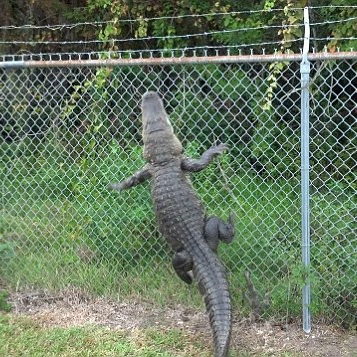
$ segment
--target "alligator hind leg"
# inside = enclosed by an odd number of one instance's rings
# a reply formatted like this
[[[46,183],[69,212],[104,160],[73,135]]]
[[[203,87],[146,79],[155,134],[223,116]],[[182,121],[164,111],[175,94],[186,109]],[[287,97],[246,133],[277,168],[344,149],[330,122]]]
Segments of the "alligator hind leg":
[[[193,277],[192,273],[193,263],[191,256],[189,255],[185,249],[181,248],[180,249],[176,251],[173,257],[172,262],[174,269],[176,273],[182,280],[188,284],[191,284],[192,282]]]
[[[233,240],[234,236],[234,215],[232,212],[229,217],[227,223],[218,217],[212,216],[206,218],[204,232],[205,238],[208,244],[213,251],[217,252],[219,241],[221,241],[225,243],[229,243]]]

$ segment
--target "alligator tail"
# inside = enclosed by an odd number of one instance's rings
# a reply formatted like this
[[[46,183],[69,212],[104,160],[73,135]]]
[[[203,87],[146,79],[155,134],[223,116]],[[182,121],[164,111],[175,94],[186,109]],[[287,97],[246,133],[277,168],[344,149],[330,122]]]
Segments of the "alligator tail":
[[[208,246],[203,240],[196,240],[193,242],[187,242],[188,248],[191,253],[193,260],[193,272],[198,283],[200,291],[203,295],[213,335],[215,354],[216,357],[227,357],[229,352],[229,347],[232,324],[232,308],[228,283],[224,266],[220,261],[217,256]]]

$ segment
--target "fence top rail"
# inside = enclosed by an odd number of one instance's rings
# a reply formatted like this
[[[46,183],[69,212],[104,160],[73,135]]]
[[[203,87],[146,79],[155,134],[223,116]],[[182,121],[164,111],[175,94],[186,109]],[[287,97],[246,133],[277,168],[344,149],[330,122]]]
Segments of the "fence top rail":
[[[18,56],[7,56],[0,60],[0,68],[36,68],[59,67],[104,67],[127,66],[154,65],[199,64],[242,63],[286,62],[301,61],[303,57],[302,53],[296,54],[282,54],[277,53],[273,54],[230,55],[200,56],[195,55],[188,57],[183,56],[179,57],[155,57],[125,58],[121,57],[117,58],[95,59],[91,58],[84,59],[78,54],[72,54],[77,58],[62,59],[60,54],[46,55],[51,59],[19,59]],[[346,52],[336,52],[332,53],[328,52],[309,53],[307,57],[309,61],[330,60],[357,59],[357,51],[350,51]]]

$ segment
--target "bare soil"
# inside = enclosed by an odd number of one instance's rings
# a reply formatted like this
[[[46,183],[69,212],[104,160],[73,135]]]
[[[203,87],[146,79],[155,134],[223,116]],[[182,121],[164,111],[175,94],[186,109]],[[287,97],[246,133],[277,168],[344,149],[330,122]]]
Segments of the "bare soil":
[[[160,308],[150,303],[134,301],[115,302],[107,299],[91,297],[75,289],[69,289],[56,295],[40,291],[11,293],[9,301],[13,307],[13,314],[18,315],[27,315],[42,327],[63,327],[82,326],[92,324],[122,330],[132,330],[143,329],[152,327],[165,329],[170,328],[178,328],[183,329],[189,334],[198,335],[203,339],[211,340],[207,318],[204,312],[181,306]],[[314,324],[312,332],[306,335],[299,324],[275,324],[267,322],[254,323],[246,319],[236,319],[233,326],[232,347],[237,350],[248,351],[253,355],[282,356],[287,353],[296,354],[296,356],[326,356],[331,357],[346,356],[357,357],[357,333],[343,331],[335,327]]]

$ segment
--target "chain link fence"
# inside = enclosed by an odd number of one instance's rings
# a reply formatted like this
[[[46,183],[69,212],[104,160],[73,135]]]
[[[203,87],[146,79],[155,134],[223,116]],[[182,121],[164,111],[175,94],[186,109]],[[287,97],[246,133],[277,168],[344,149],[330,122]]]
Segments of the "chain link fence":
[[[160,304],[179,303],[200,304],[200,298],[196,288],[186,287],[175,275],[171,266],[171,252],[156,230],[148,184],[119,194],[109,191],[107,185],[127,177],[143,165],[142,152],[140,106],[141,97],[148,90],[160,91],[174,128],[189,156],[196,157],[216,142],[227,142],[231,150],[202,172],[192,175],[191,179],[209,214],[214,214],[226,219],[232,210],[236,216],[236,236],[233,244],[220,246],[219,254],[228,271],[236,314],[252,314],[256,317],[288,320],[301,316],[301,290],[307,276],[301,261],[300,132],[300,77],[298,61],[262,62],[252,56],[249,63],[230,63],[219,58],[212,62],[180,64],[161,58],[161,65],[151,65],[150,61],[119,66],[82,66],[17,68],[11,66],[1,69],[0,98],[0,148],[1,206],[0,233],[1,283],[9,287],[59,289],[74,286],[93,293],[124,298],[145,298]],[[311,310],[315,319],[356,327],[357,305],[357,247],[356,152],[357,102],[356,59],[314,61],[312,65],[310,94],[311,178]]]

